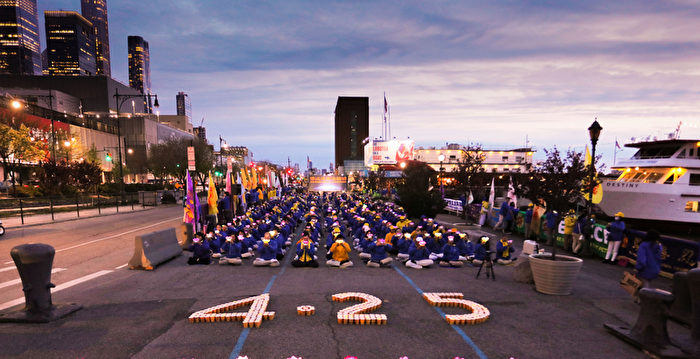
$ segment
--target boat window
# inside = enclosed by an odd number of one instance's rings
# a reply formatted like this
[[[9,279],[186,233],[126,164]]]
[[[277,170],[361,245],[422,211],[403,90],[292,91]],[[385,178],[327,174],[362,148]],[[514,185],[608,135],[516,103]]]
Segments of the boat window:
[[[685,208],[685,212],[699,212],[700,210],[700,202],[696,201],[688,201],[686,204]]]
[[[689,185],[694,186],[700,186],[700,174],[690,174],[689,183]]]
[[[686,155],[687,149],[683,149],[678,155],[677,158],[686,158]]]
[[[670,158],[681,146],[664,146],[662,147],[648,147],[640,148],[637,153],[632,157],[638,159],[653,158]]]
[[[649,174],[649,176],[643,181],[646,183],[655,183],[661,179],[664,174],[663,172],[653,172]]]

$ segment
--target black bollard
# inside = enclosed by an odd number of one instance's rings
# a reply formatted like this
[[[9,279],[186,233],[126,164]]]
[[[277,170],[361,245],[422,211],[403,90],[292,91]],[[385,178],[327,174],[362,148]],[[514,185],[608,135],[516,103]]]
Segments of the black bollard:
[[[700,268],[696,268],[689,271],[687,275],[688,279],[688,287],[690,292],[691,302],[691,325],[692,327],[690,337],[686,340],[680,340],[682,350],[696,358],[700,357]]]
[[[81,308],[80,306],[74,304],[62,305],[53,305],[51,298],[51,288],[56,286],[50,282],[52,264],[55,252],[52,246],[44,244],[25,244],[14,247],[10,252],[21,278],[25,299],[25,307],[18,311],[0,315],[0,322],[47,322],[58,319]]]
[[[673,358],[680,358],[689,357],[682,353],[680,349],[674,346],[669,339],[666,323],[667,322],[669,305],[673,300],[673,295],[669,292],[657,289],[644,288],[639,291],[639,297],[641,302],[641,306],[638,318],[634,326],[630,329],[623,327],[605,324],[605,327],[612,331],[615,335],[641,349],[646,350],[662,358],[672,357]]]
[[[688,281],[688,272],[674,272],[672,292],[674,299],[670,309],[670,317],[673,319],[688,325],[691,325],[691,304],[690,291]]]

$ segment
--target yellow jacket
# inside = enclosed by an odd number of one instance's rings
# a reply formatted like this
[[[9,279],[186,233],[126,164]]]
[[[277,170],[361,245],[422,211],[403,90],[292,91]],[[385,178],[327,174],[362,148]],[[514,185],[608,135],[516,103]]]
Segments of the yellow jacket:
[[[576,222],[576,216],[572,215],[567,215],[569,216],[566,216],[564,221],[565,223],[564,234],[566,235],[573,234],[573,232]]]
[[[338,242],[334,242],[330,248],[330,250],[332,253],[332,259],[341,262],[349,259],[349,252],[351,251],[350,247],[347,242],[342,241],[344,242],[340,244]]]

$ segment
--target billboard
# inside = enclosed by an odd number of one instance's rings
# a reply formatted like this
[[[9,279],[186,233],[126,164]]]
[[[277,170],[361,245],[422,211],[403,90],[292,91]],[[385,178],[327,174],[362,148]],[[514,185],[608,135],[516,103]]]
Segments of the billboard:
[[[375,140],[365,146],[365,162],[366,166],[386,164],[395,164],[399,162],[414,159],[414,140],[397,140],[385,141]]]
[[[332,191],[345,191],[347,188],[347,176],[310,176],[308,190],[311,191],[325,192]]]

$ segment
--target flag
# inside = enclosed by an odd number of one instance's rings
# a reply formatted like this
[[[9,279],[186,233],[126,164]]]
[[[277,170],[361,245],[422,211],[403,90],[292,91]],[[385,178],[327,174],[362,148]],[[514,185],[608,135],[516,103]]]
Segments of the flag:
[[[207,198],[208,208],[208,215],[214,215],[218,214],[218,197],[215,185],[210,171],[208,179],[208,194]]]
[[[473,194],[471,190],[470,189],[467,201],[467,204],[471,204],[474,200]]]
[[[597,204],[601,202],[603,195],[603,191],[602,184],[600,183],[593,188],[593,192],[592,203]],[[585,154],[585,159],[584,166],[589,167],[592,162],[592,156],[587,146],[586,145]],[[585,199],[589,201],[590,193],[590,188],[582,188],[582,193]],[[597,179],[597,170],[594,178]],[[589,186],[584,186],[587,187]]]
[[[489,204],[489,209],[493,209],[495,202],[495,186],[494,181],[495,183],[495,178],[492,178],[491,189],[490,187]]]
[[[225,191],[229,193],[229,194],[231,193],[232,181],[231,175],[232,175],[230,170],[227,170],[226,177],[226,184]]]
[[[621,149],[621,146],[620,146],[618,141],[616,139],[615,144],[615,145],[617,149]],[[587,156],[588,156],[588,152],[587,147],[586,145]]]
[[[512,180],[512,176],[510,176],[509,185],[508,190],[507,197],[510,203],[514,203],[517,208],[517,196],[516,196]]]
[[[190,223],[194,226],[196,221],[195,220],[195,202],[194,200],[195,196],[195,192],[192,179],[190,175],[189,171],[187,171],[186,180],[186,196],[185,201],[183,223]]]
[[[252,172],[251,189],[256,188],[258,184],[257,170],[255,169],[253,169]]]
[[[241,207],[243,208],[243,212],[247,210],[247,206],[245,198],[246,189],[244,185],[242,183],[242,176],[239,176],[238,179],[237,183],[240,185],[241,189],[241,195],[240,193],[241,199]],[[243,171],[243,170],[244,169],[240,170]]]

